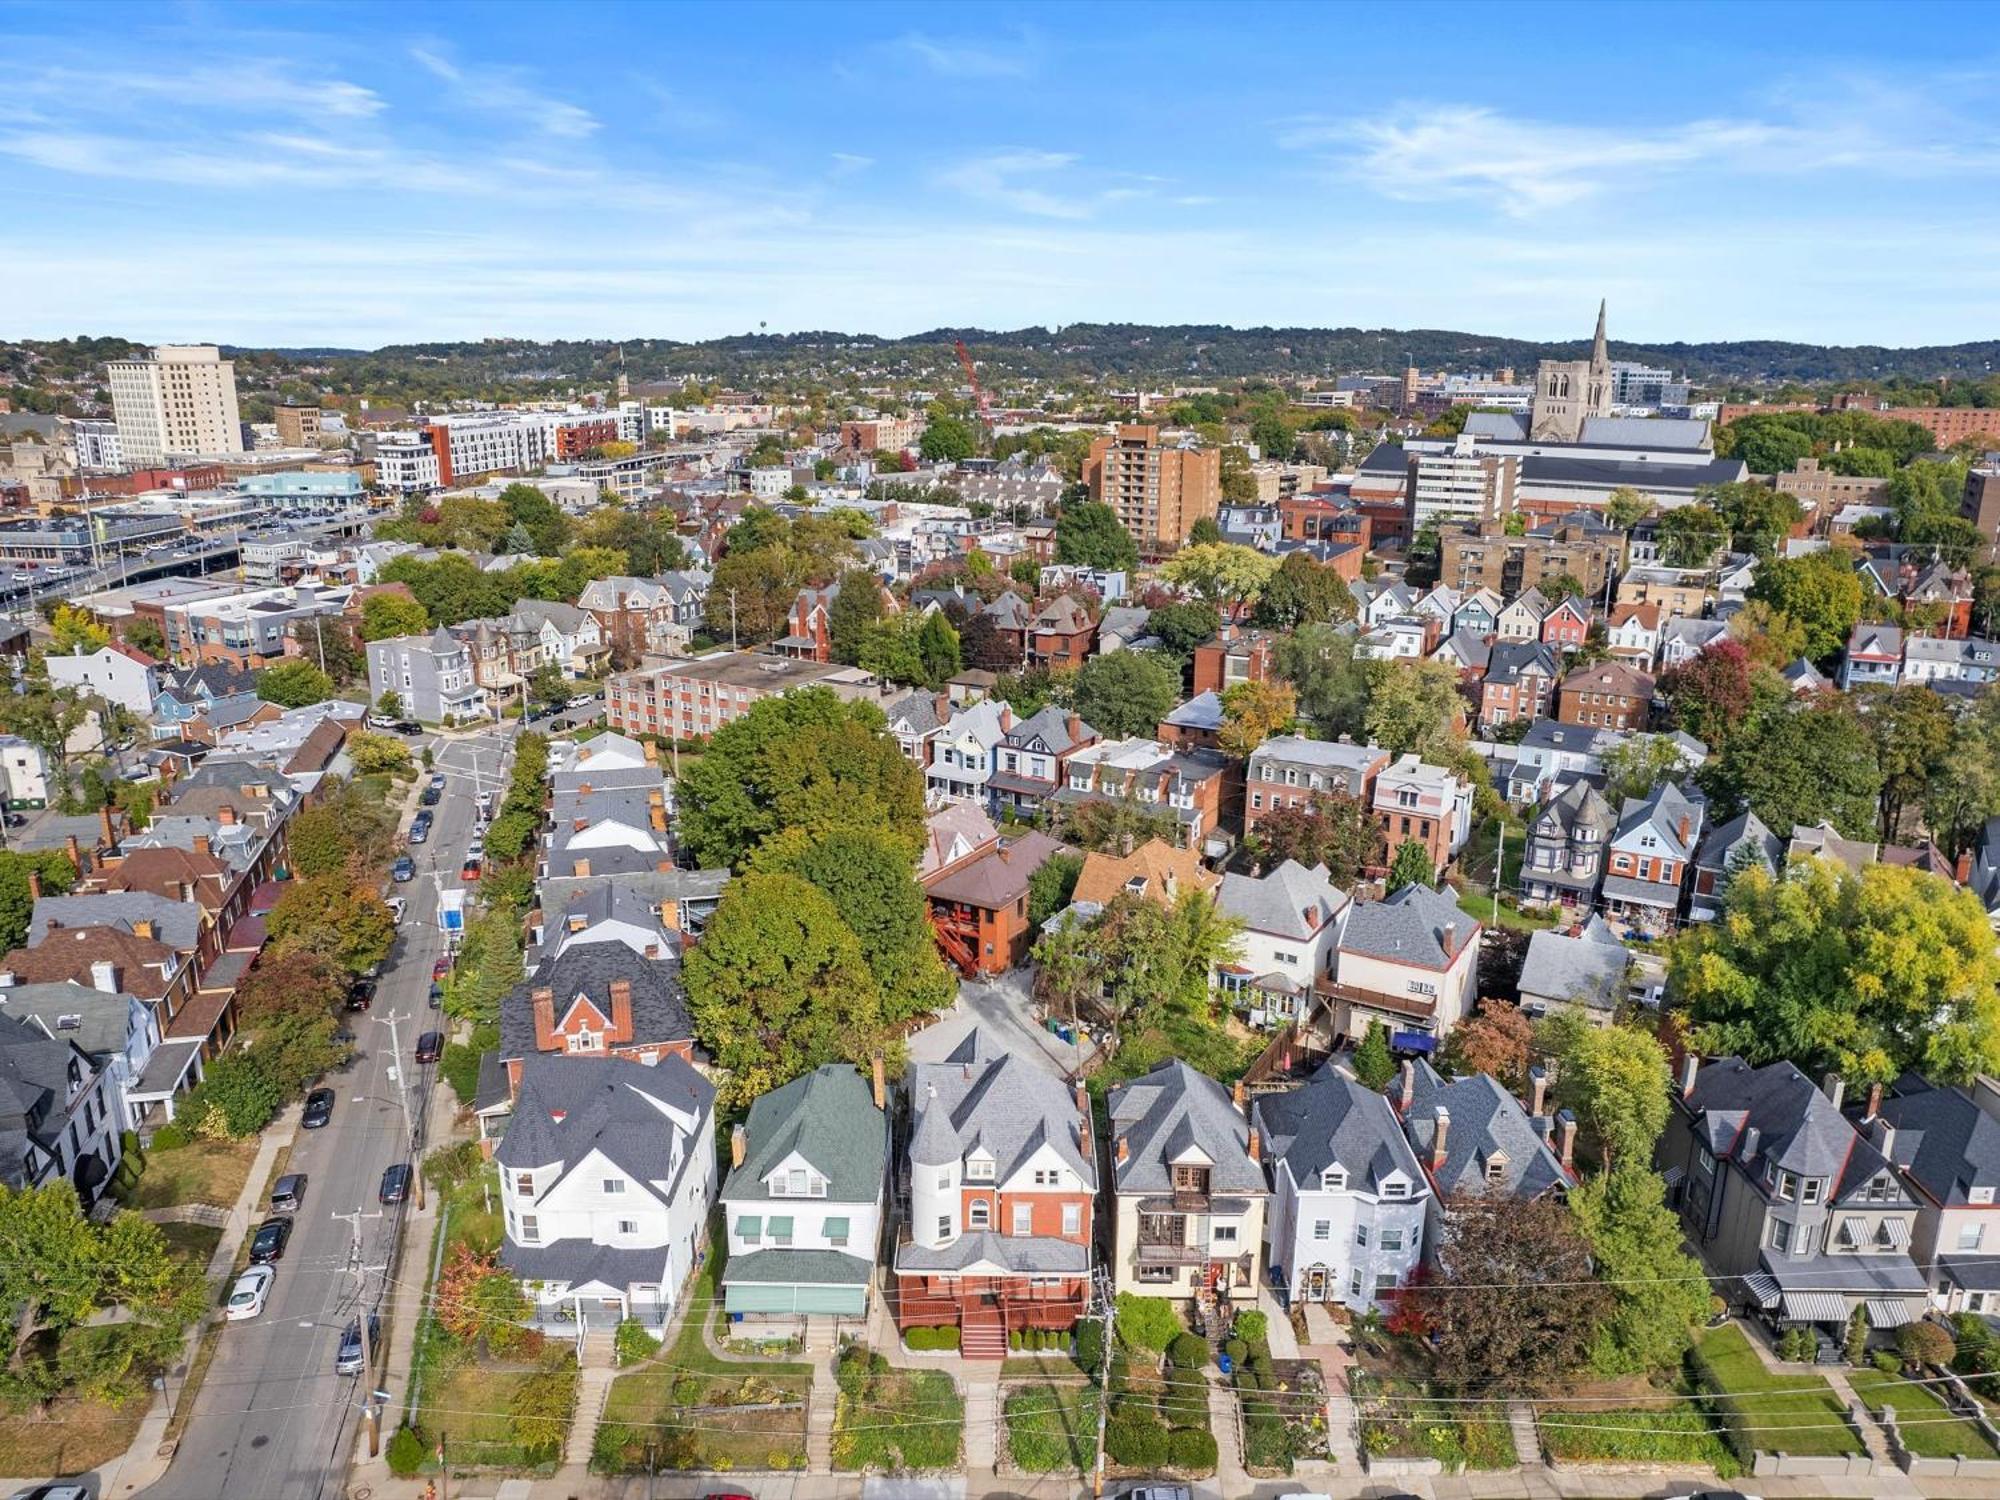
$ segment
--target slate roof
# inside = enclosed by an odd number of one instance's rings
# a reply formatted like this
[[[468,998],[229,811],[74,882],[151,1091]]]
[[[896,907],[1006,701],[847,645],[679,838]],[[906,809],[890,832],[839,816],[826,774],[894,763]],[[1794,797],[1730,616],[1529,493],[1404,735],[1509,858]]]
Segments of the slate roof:
[[[669,1055],[653,1066],[615,1057],[529,1056],[524,1062],[515,1110],[494,1155],[503,1167],[531,1168],[559,1163],[565,1174],[596,1152],[625,1171],[638,1185],[671,1199],[688,1165],[700,1157],[705,1141],[706,1120],[715,1098],[714,1086],[678,1055]],[[678,1169],[671,1158],[678,1128],[664,1112],[668,1108],[695,1118],[694,1129],[685,1135]]]
[[[1298,940],[1307,940],[1319,932],[1347,906],[1350,898],[1333,884],[1323,862],[1309,869],[1289,858],[1260,878],[1225,872],[1217,896],[1217,906],[1223,913],[1240,918],[1251,929]]]
[[[1387,759],[1385,752],[1378,747],[1341,741],[1313,740],[1294,735],[1271,737],[1259,745],[1250,758],[1252,766],[1260,766],[1267,761],[1363,774],[1371,767]]]
[[[983,1028],[976,1025],[942,1063],[912,1065],[908,1082],[912,1112],[910,1161],[918,1166],[960,1162],[976,1145],[994,1156],[997,1182],[1006,1182],[1031,1153],[1048,1144],[1093,1192],[1097,1181],[1095,1163],[1085,1154],[1084,1120],[1069,1085],[1032,1062],[1003,1050]]]
[[[1426,1191],[1426,1178],[1388,1100],[1327,1063],[1298,1090],[1261,1096],[1253,1103],[1252,1118],[1265,1143],[1264,1159],[1273,1165],[1282,1160],[1302,1190],[1318,1190],[1325,1167],[1336,1164],[1345,1167],[1350,1188],[1374,1192],[1391,1173],[1401,1172],[1410,1182],[1412,1199]]]
[[[1111,1137],[1126,1148],[1123,1161],[1113,1144],[1113,1177],[1117,1193],[1171,1193],[1174,1162],[1195,1151],[1208,1160],[1211,1194],[1264,1195],[1268,1190],[1262,1167],[1248,1155],[1249,1123],[1222,1084],[1171,1058],[1141,1077],[1111,1090],[1107,1098]]]
[[[106,993],[72,981],[43,983],[24,983],[0,989],[0,1014],[37,1025],[96,1058],[123,1051],[130,1039],[132,997],[125,993]],[[75,1024],[65,1029],[63,1018],[73,1018]]]
[[[935,1249],[911,1241],[898,1247],[895,1264],[897,1271],[963,1271],[974,1266],[991,1265],[1010,1272],[1025,1274],[1081,1274],[1089,1270],[1089,1248],[1082,1244],[1047,1236],[1021,1237],[972,1230]]]
[[[1073,715],[1055,704],[1049,704],[1027,719],[1018,721],[1004,737],[1002,743],[1014,747],[1028,746],[1039,738],[1053,754],[1062,754],[1098,738],[1096,730],[1078,717],[1074,736],[1071,731],[1070,721]]]
[[[961,843],[974,849],[997,840],[999,831],[983,808],[972,802],[951,802],[926,817],[924,844],[918,865],[919,880],[951,863],[956,849]]]
[[[1625,976],[1633,957],[1600,916],[1593,916],[1579,936],[1542,929],[1531,934],[1519,981],[1520,993],[1553,1001],[1581,1003],[1594,1010],[1614,1011],[1623,1000]]]
[[[1724,871],[1729,867],[1732,857],[1739,846],[1754,850],[1766,868],[1775,872],[1783,861],[1784,847],[1753,812],[1746,811],[1737,817],[1710,830],[1702,840],[1696,858],[1697,867],[1707,870]]]
[[[564,1239],[530,1247],[503,1237],[499,1254],[500,1263],[522,1280],[544,1281],[573,1288],[597,1283],[620,1291],[635,1285],[657,1284],[663,1277],[669,1247],[622,1248],[579,1239]]]
[[[1436,1190],[1445,1197],[1460,1194],[1483,1197],[1497,1192],[1520,1198],[1532,1198],[1571,1181],[1557,1155],[1518,1100],[1488,1074],[1474,1074],[1447,1082],[1425,1059],[1414,1061],[1412,1103],[1404,1119],[1405,1131],[1418,1158],[1429,1164],[1436,1130],[1436,1109],[1442,1105],[1448,1112],[1445,1160],[1429,1170]],[[1496,1181],[1488,1173],[1497,1155],[1506,1159]]]
[[[1913,1075],[1898,1081],[1895,1093],[1881,1101],[1878,1114],[1895,1132],[1889,1143],[1889,1155],[1934,1200],[1947,1207],[1968,1206],[1972,1187],[2000,1188],[2000,1122],[1956,1089],[1934,1086]]]
[[[1702,487],[1742,481],[1748,474],[1747,464],[1738,459],[1715,459],[1696,464],[1617,460],[1594,456],[1528,456],[1520,461],[1520,484],[1548,483],[1614,487],[1629,486],[1650,493],[1667,492],[1674,493],[1691,492]]]
[[[1004,630],[1023,631],[1028,628],[1033,613],[1025,601],[1011,590],[1003,593],[982,608],[979,612],[993,621],[996,627]]]
[[[1460,628],[1442,642],[1433,657],[1456,660],[1462,668],[1484,672],[1488,669],[1493,653],[1493,643],[1487,635]]]
[[[560,1024],[579,994],[585,995],[606,1016],[610,1015],[609,984],[618,978],[632,982],[633,1039],[627,1046],[688,1040],[694,1035],[677,959],[646,960],[621,943],[595,943],[576,946],[543,960],[531,976],[507,996],[501,1007],[501,1052],[506,1059],[538,1057],[531,995],[535,989],[548,988],[554,992],[556,1022]]]
[[[1202,865],[1198,854],[1153,837],[1124,857],[1095,851],[1087,853],[1071,899],[1107,904],[1117,895],[1130,892],[1166,906],[1187,890],[1213,890],[1221,879]]]
[[[1352,905],[1347,913],[1339,941],[1340,949],[1388,961],[1417,964],[1442,970],[1474,939],[1480,927],[1477,920],[1460,908],[1453,894],[1414,883],[1380,901]],[[1454,927],[1452,950],[1447,954],[1444,943],[1446,927]]]
[[[1063,851],[1064,845],[1038,830],[1031,830],[997,849],[950,872],[926,887],[926,894],[936,900],[958,902],[993,911],[1012,903],[1026,893],[1030,878],[1052,855]]]
[[[201,907],[145,891],[76,894],[42,898],[35,903],[29,925],[27,942],[32,947],[44,940],[51,931],[93,925],[112,925],[131,931],[138,921],[151,920],[156,938],[180,952],[193,952],[198,947],[203,914]]]
[[[46,1133],[51,1120],[60,1128],[69,1087],[69,1068],[81,1050],[67,1041],[52,1040],[37,1027],[23,1020],[0,1021],[0,1184],[18,1189],[26,1184],[27,1145],[31,1139],[44,1152],[52,1151],[56,1141]],[[88,1072],[88,1060],[79,1064]]]
[[[1826,1096],[1790,1062],[1778,1061],[1754,1069],[1739,1057],[1711,1061],[1698,1069],[1694,1086],[1682,1107],[1694,1117],[1697,1130],[1713,1154],[1738,1161],[1753,1179],[1761,1181],[1767,1163],[1800,1175],[1827,1178],[1837,1183],[1834,1196],[1839,1199],[1853,1186],[1864,1186],[1887,1166],[1883,1156],[1861,1138]],[[1749,1148],[1748,1127],[1758,1130],[1754,1152]]]
[[[1904,636],[1901,627],[1871,622],[1862,622],[1856,626],[1847,644],[1846,653],[1850,660],[1860,656],[1878,657],[1900,661],[1904,651]]]
[[[827,1179],[826,1195],[813,1201],[872,1205],[881,1197],[887,1153],[887,1125],[883,1112],[874,1108],[870,1084],[848,1063],[827,1064],[754,1100],[744,1126],[748,1149],[743,1166],[732,1169],[719,1197],[726,1202],[794,1201],[787,1196],[770,1194],[765,1180],[769,1173],[796,1152]]]
[[[1213,732],[1219,730],[1226,721],[1220,694],[1211,690],[1200,694],[1177,706],[1162,720],[1163,724],[1185,729]]]
[[[883,711],[890,727],[896,732],[923,735],[932,733],[944,724],[937,711],[938,695],[925,691],[913,691],[883,706]]]
[[[1622,841],[1642,827],[1650,825],[1668,858],[1690,859],[1699,840],[1707,805],[1698,792],[1691,794],[1670,781],[1655,787],[1648,797],[1627,799],[1621,811],[1614,841]]]

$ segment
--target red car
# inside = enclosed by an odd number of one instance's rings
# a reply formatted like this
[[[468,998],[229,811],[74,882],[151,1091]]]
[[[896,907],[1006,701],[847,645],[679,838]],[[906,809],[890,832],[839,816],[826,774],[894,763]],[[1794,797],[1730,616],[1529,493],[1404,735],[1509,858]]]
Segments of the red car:
[[[475,882],[481,878],[482,864],[479,858],[475,857],[466,859],[461,871],[462,879],[468,882]]]
[[[434,962],[432,974],[433,981],[440,981],[447,977],[451,971],[452,965],[449,957],[440,957]]]

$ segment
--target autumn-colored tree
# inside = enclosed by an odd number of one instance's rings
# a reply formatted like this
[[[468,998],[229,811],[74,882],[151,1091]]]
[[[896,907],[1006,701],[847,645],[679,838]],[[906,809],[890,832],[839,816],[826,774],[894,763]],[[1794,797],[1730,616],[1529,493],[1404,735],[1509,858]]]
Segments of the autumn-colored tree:
[[[1273,866],[1292,859],[1309,868],[1324,863],[1334,884],[1347,886],[1359,877],[1363,867],[1376,862],[1382,838],[1380,827],[1365,802],[1341,793],[1319,793],[1305,805],[1279,807],[1259,815],[1251,837],[1260,845],[1266,865]]]
[[[235,1003],[238,1019],[245,1026],[258,1026],[281,1015],[300,1013],[328,1014],[345,999],[350,983],[349,974],[323,955],[300,950],[252,967],[237,988]]]
[[[1236,683],[1222,694],[1224,721],[1218,735],[1218,746],[1228,754],[1246,758],[1267,739],[1288,729],[1297,715],[1296,696],[1290,685],[1273,678]]]
[[[1703,741],[1713,752],[1719,752],[1747,716],[1753,701],[1751,654],[1742,641],[1727,637],[1713,642],[1688,661],[1667,671],[1660,680],[1659,691],[1669,704],[1675,726]]]
[[[1482,999],[1475,1015],[1456,1026],[1446,1039],[1441,1061],[1447,1072],[1457,1075],[1485,1072],[1500,1081],[1511,1092],[1519,1092],[1525,1086],[1533,1036],[1532,1022],[1518,1006]]]

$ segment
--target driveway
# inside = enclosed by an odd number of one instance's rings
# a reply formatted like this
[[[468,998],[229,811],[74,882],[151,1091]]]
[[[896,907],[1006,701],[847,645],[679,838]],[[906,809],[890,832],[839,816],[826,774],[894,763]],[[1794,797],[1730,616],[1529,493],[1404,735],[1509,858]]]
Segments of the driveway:
[[[1033,1019],[1030,995],[1033,971],[1031,965],[992,979],[962,980],[957,1001],[934,1025],[910,1037],[909,1050],[912,1061],[941,1062],[976,1024],[984,1026],[1004,1050],[1031,1058],[1058,1077],[1072,1077],[1079,1062],[1078,1049],[1064,1042]]]

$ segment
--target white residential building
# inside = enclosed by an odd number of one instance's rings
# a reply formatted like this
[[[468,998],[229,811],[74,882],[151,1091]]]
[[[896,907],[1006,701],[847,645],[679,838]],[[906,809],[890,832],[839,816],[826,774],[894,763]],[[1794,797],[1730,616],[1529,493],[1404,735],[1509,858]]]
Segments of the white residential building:
[[[157,664],[140,652],[119,642],[114,642],[96,651],[65,656],[52,654],[44,659],[51,684],[74,689],[82,696],[100,698],[140,716],[149,716],[161,686]]]
[[[985,699],[953,714],[931,741],[931,761],[927,771],[927,789],[933,801],[970,801],[984,805],[987,800],[987,782],[994,769],[994,752],[1015,723],[1011,708],[1002,702]]]
[[[1215,897],[1218,910],[1243,922],[1234,960],[1216,968],[1214,987],[1254,1025],[1281,1025],[1300,1018],[1309,1010],[1314,984],[1333,977],[1340,917],[1349,905],[1349,897],[1334,885],[1324,864],[1309,868],[1288,859],[1259,878],[1226,872]]]

